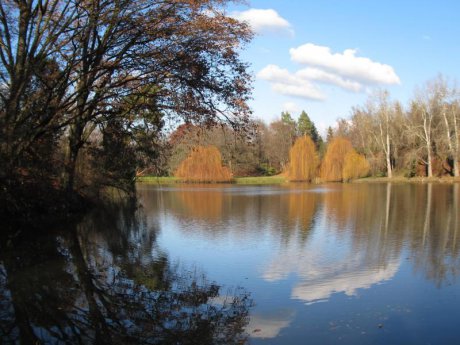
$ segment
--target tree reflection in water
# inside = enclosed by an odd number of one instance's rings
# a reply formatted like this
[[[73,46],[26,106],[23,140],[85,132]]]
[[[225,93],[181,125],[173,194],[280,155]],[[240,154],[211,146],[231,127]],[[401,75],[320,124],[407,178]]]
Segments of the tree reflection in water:
[[[156,227],[149,225],[143,216],[128,205],[115,205],[109,208],[95,212],[76,225],[63,226],[63,231],[51,231],[45,236],[36,234],[24,233],[0,242],[0,341],[6,344],[74,343],[125,344],[244,344],[248,336],[244,331],[252,301],[245,290],[238,288],[223,294],[219,285],[206,280],[205,276],[194,269],[186,269],[170,263],[166,254],[156,245]]]
[[[255,248],[259,248],[260,239],[268,238],[272,239],[270,250],[274,255],[265,266],[263,278],[270,282],[285,280],[293,273],[300,277],[309,296],[314,296],[311,278],[317,276],[321,286],[325,286],[324,279],[328,279],[330,288],[326,295],[331,291],[344,291],[344,287],[333,287],[332,280],[348,287],[350,293],[360,287],[370,287],[384,280],[390,280],[398,272],[402,258],[411,264],[411,269],[439,287],[451,284],[460,274],[460,184],[419,184],[365,183],[361,184],[333,184],[319,185],[293,184],[275,187],[206,186],[180,187],[143,187],[137,192],[150,218],[157,218],[162,215],[183,235],[211,241],[217,247],[230,238],[243,246],[253,243]],[[343,283],[343,274],[347,273],[348,284]]]

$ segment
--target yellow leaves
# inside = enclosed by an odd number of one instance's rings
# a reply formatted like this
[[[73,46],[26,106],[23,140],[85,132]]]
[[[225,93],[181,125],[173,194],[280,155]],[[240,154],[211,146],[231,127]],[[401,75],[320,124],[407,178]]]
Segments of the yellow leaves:
[[[209,146],[205,147],[201,146],[196,146],[191,152],[187,158],[181,163],[176,171],[175,176],[185,181],[192,182],[227,182],[232,180],[232,172],[226,167],[222,166],[222,156],[218,149],[214,146]]]
[[[289,154],[290,158],[290,162],[287,171],[287,176],[290,181],[309,181],[313,180],[316,176],[317,169],[318,163],[318,154],[317,156],[315,145],[312,140],[309,136],[304,136],[299,138],[298,138],[291,149]]]
[[[325,182],[331,182],[348,181],[352,179],[368,176],[370,167],[368,162],[364,156],[357,153],[353,148],[349,140],[338,137],[333,139],[329,145],[325,156],[321,164],[320,175],[321,179]],[[232,174],[227,167],[222,166],[222,157],[218,149],[214,146],[196,146],[185,160],[181,163],[176,171],[175,176],[187,182],[228,182],[232,180]],[[317,177],[319,160],[316,150],[315,144],[309,136],[303,136],[296,140],[289,153],[290,161],[286,170],[287,179],[290,181],[312,181]]]
[[[364,156],[359,154],[353,150],[347,153],[344,160],[343,175],[343,181],[349,181],[349,180],[368,176],[370,168],[369,163]]]
[[[328,146],[325,156],[322,163],[320,175],[322,180],[326,182],[330,182],[347,181],[351,179],[367,176],[369,169],[369,164],[364,156],[358,154],[354,149],[350,141],[344,138],[335,137]]]
[[[322,163],[321,168],[320,176],[323,181],[331,182],[342,181],[343,179],[343,175],[344,159],[347,153],[354,150],[349,140],[339,137],[335,137],[328,146],[325,156]]]

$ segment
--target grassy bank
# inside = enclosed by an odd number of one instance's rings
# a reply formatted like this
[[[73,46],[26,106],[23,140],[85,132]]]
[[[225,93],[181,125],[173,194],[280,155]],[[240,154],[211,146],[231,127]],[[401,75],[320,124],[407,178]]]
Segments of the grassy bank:
[[[180,182],[180,180],[175,177],[167,177],[147,176],[141,176],[136,178],[137,182],[153,184],[172,184]]]
[[[350,183],[382,183],[386,182],[401,183],[460,183],[460,177],[434,177],[430,178],[424,177],[415,177],[411,178],[403,177],[395,177],[391,178],[381,177],[368,177],[350,181]],[[233,183],[241,185],[258,185],[281,184],[289,182],[284,176],[276,175],[278,176],[241,177],[234,178]],[[176,177],[141,176],[137,178],[137,182],[153,184],[159,184],[164,185],[168,184],[185,183]]]
[[[283,176],[261,176],[259,177],[240,177],[234,178],[234,184],[249,185],[274,184],[280,184],[288,182]],[[169,184],[182,183],[184,182],[175,177],[165,177],[147,176],[137,177],[137,182],[153,184]]]
[[[371,177],[363,178],[351,181],[351,183],[380,183],[384,182],[401,183],[460,183],[460,177],[442,176],[444,177],[430,177],[432,178],[424,177],[410,177],[412,178],[397,176],[392,178],[382,177]]]
[[[270,176],[248,177],[243,177],[235,178],[235,183],[237,184],[246,185],[275,184],[280,184],[288,182],[284,176],[280,176],[278,175],[276,176]]]

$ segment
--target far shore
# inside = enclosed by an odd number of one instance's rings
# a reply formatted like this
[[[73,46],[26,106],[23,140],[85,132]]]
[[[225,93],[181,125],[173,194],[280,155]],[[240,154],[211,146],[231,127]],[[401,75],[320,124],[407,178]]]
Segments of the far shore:
[[[400,183],[460,183],[460,177],[442,176],[444,177],[409,177],[411,178],[405,177],[397,176],[392,178],[384,177],[368,177],[349,181],[349,183],[381,183],[385,182]],[[274,176],[242,177],[235,177],[230,183],[241,185],[258,185],[281,184],[290,183],[285,176],[279,175]],[[174,177],[141,176],[136,178],[137,182],[149,184],[159,184],[163,185],[174,184],[185,184],[196,183],[181,180],[181,179]],[[314,183],[324,183],[320,180]],[[198,183],[206,183],[204,182],[195,182]]]

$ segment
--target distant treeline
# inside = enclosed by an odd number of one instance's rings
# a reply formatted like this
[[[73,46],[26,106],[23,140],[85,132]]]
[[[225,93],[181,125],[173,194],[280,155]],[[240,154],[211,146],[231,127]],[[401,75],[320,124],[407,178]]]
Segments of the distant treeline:
[[[337,158],[326,157],[329,145],[333,138],[348,139],[357,155],[363,156],[369,164],[370,175],[392,177],[396,175],[408,177],[421,176],[459,176],[460,142],[460,93],[441,76],[420,88],[405,109],[399,101],[391,101],[388,92],[384,91],[379,92],[370,97],[365,105],[352,108],[350,117],[346,119],[339,119],[335,128],[329,127],[324,139],[318,134],[318,130],[305,111],[300,112],[297,122],[288,112],[283,112],[280,118],[267,125],[261,121],[252,121],[245,132],[235,132],[228,126],[204,128],[187,124],[179,126],[168,138],[164,157],[166,158],[161,170],[165,174],[173,175],[179,165],[187,156],[192,148],[198,145],[209,145],[216,146],[222,154],[224,164],[229,167],[235,176],[262,175],[273,175],[285,172],[289,174],[291,157],[290,152],[298,138],[305,136],[311,137],[314,147],[304,148],[301,154],[296,156],[297,161],[301,160],[303,155],[309,155],[310,165],[318,167],[322,161],[322,167],[316,173],[305,171],[302,178],[298,177],[291,171],[292,179],[310,180],[312,176],[320,176],[323,180],[332,180],[325,177],[325,164],[333,164],[344,158],[345,153],[337,154]],[[363,161],[356,156],[348,158],[355,163],[348,163],[348,170],[360,175],[366,170]]]
[[[373,175],[385,175],[391,178],[395,173],[409,177],[416,176],[437,176],[446,175],[459,176],[460,144],[460,95],[458,90],[443,77],[440,76],[428,82],[416,92],[415,96],[405,108],[399,101],[391,101],[387,92],[381,92],[368,100],[365,105],[353,108],[351,118],[339,120],[335,133],[349,138],[357,150],[365,154],[371,165]]]
[[[267,125],[261,121],[250,121],[244,131],[236,131],[226,124],[208,127],[203,127],[190,124],[182,124],[166,138],[164,154],[165,159],[160,170],[167,175],[174,175],[178,167],[194,148],[198,146],[215,146],[221,152],[223,164],[227,166],[235,176],[266,176],[275,175],[286,170],[290,159],[289,153],[296,139],[308,135],[312,140],[316,149],[322,154],[325,149],[325,145],[314,124],[310,119],[307,113],[303,111],[296,122],[289,112],[283,112],[280,119]]]

